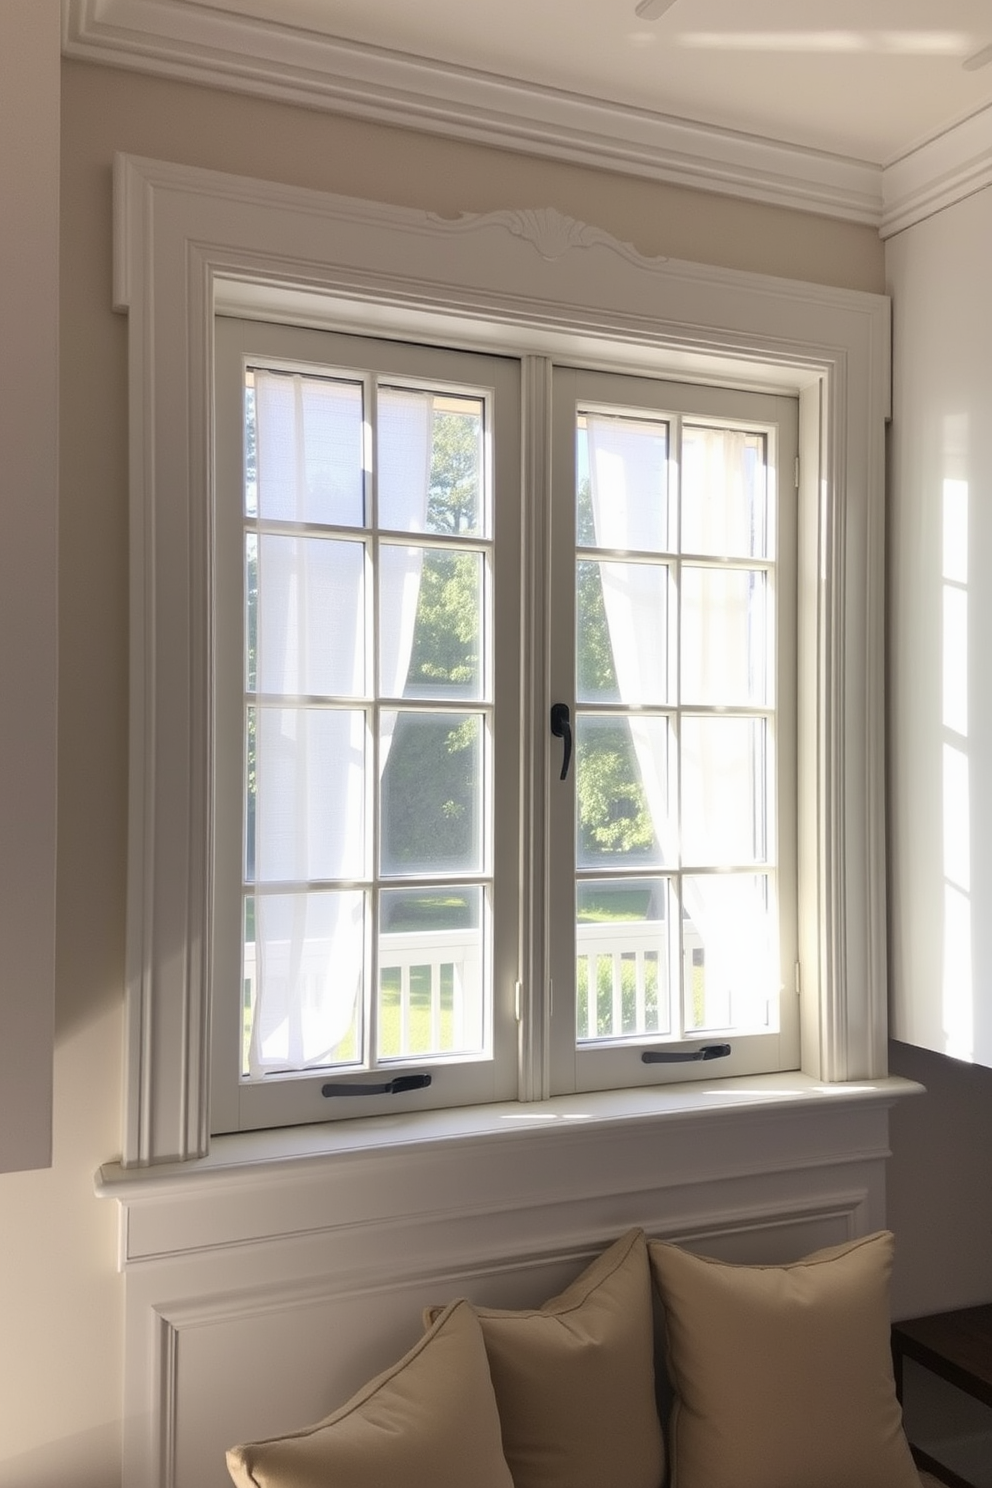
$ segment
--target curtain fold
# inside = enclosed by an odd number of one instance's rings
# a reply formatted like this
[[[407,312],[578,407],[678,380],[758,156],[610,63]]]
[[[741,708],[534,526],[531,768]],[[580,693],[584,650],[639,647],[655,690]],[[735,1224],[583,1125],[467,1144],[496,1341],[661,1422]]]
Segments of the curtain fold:
[[[254,1010],[248,1060],[251,1077],[326,1065],[354,1027],[350,1059],[361,1059],[361,1009],[368,926],[367,892],[347,882],[366,879],[369,859],[368,781],[372,758],[369,682],[387,697],[403,696],[413,646],[422,560],[421,548],[405,544],[392,550],[404,554],[401,577],[378,594],[378,655],[373,655],[366,598],[369,546],[362,453],[366,445],[361,383],[257,372],[255,378],[257,449],[257,594],[254,667],[256,698],[249,711],[255,781],[255,810],[247,845],[249,874],[260,891],[254,894]],[[422,532],[425,528],[430,479],[433,403],[430,393],[384,388],[378,399],[377,455],[380,526]],[[379,743],[380,775],[391,748],[391,728]],[[355,535],[319,533],[325,523],[353,530]],[[274,533],[265,529],[270,520],[293,525]],[[246,976],[253,960],[246,926]]]
[[[603,561],[601,567],[604,607],[621,703],[628,706],[669,707],[678,701],[676,678],[670,676],[669,615],[660,597],[667,592],[658,575],[663,556],[670,549],[667,476],[652,427],[634,420],[586,413],[593,523],[596,547],[640,554],[641,562]],[[682,502],[681,515],[681,550],[718,555],[750,553],[752,537],[744,532],[748,503],[740,498],[746,435],[735,430],[692,428],[692,471],[683,471],[683,491],[692,488],[693,500]],[[676,869],[681,863],[680,821],[683,802],[705,799],[707,774],[720,766],[709,748],[710,736],[703,731],[699,747],[682,745],[677,767],[673,751],[659,749],[657,723],[634,713],[628,719],[633,748],[664,869]],[[754,980],[740,969],[740,956],[756,943],[753,923],[742,936],[742,916],[732,916],[725,881],[682,878],[682,909],[690,924],[679,927],[679,954],[683,956],[682,931],[692,928],[705,948],[705,1022],[716,1025],[729,1021],[716,1010],[728,1003],[730,986]],[[643,558],[657,552],[658,564]],[[728,526],[727,511],[738,515]]]

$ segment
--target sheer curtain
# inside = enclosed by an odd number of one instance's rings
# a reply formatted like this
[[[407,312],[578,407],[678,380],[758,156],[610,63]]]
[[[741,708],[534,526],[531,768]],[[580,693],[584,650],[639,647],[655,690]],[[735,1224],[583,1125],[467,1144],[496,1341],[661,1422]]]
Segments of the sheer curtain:
[[[250,1076],[324,1066],[354,1027],[350,1058],[361,1058],[360,1016],[367,933],[367,894],[361,887],[310,887],[328,882],[365,880],[370,857],[367,811],[371,742],[368,686],[374,676],[382,696],[403,696],[413,643],[422,559],[420,547],[390,545],[390,582],[378,588],[379,656],[372,656],[367,621],[368,532],[365,507],[363,407],[361,383],[259,372],[254,376],[257,447],[257,525],[247,540],[257,553],[257,598],[254,649],[254,703],[249,655],[249,700],[254,730],[255,818],[248,834],[248,878],[259,887],[254,896],[255,1003],[248,1059]],[[380,526],[423,531],[427,514],[434,402],[431,394],[384,388],[378,398],[377,454]],[[391,747],[391,733],[379,742],[380,773]],[[340,529],[333,537],[319,532],[326,524]],[[246,972],[251,945],[246,926]]]
[[[604,606],[621,703],[626,706],[672,706],[678,701],[719,703],[728,701],[723,649],[732,634],[739,640],[741,615],[731,610],[722,634],[707,634],[702,670],[705,697],[681,698],[670,672],[669,615],[658,570],[664,554],[672,550],[665,458],[659,453],[658,428],[635,420],[586,414],[590,483],[596,546],[600,548],[659,555],[659,563],[604,561],[601,566]],[[639,772],[665,869],[680,865],[686,809],[693,820],[694,852],[702,849],[700,865],[718,866],[711,826],[719,829],[719,816],[707,808],[726,772],[725,746],[720,730],[683,729],[677,772],[655,720],[632,714],[628,720]],[[765,993],[767,955],[766,918],[740,879],[732,886],[724,876],[682,879],[682,910],[705,948],[705,1002],[702,1027],[729,1023],[732,992],[739,1009]],[[691,468],[682,471],[681,550],[714,556],[749,555],[754,551],[751,505],[743,489],[746,434],[735,430],[692,428]],[[679,630],[704,631],[699,605],[680,594]],[[680,781],[680,800],[670,800]]]

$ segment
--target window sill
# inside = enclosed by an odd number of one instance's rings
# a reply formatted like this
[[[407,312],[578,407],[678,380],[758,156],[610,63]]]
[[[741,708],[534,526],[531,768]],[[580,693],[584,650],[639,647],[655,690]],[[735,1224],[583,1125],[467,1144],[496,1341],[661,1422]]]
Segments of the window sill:
[[[676,1123],[725,1132],[730,1121],[738,1126],[742,1118],[759,1117],[762,1121],[872,1105],[886,1111],[897,1099],[924,1092],[921,1085],[901,1077],[826,1084],[797,1071],[739,1078],[693,1082],[675,1086],[574,1095],[536,1103],[512,1102],[454,1109],[362,1118],[347,1121],[215,1137],[209,1155],[188,1161],[126,1168],[116,1161],[103,1165],[96,1176],[96,1194],[130,1204],[175,1193],[246,1183],[252,1186],[305,1170],[333,1170],[345,1163],[424,1159],[456,1151],[462,1159],[483,1149],[532,1147],[538,1138],[569,1145],[576,1139],[629,1140],[635,1131],[656,1135]]]

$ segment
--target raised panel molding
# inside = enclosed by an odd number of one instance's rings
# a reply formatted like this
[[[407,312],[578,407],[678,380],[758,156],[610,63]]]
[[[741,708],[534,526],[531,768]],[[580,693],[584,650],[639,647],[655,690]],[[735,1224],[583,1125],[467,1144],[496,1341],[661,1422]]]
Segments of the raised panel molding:
[[[108,1168],[104,1182],[131,1220],[131,1244],[124,1248],[126,1304],[124,1482],[131,1488],[224,1488],[224,1449],[236,1441],[296,1428],[329,1412],[416,1341],[423,1308],[462,1295],[488,1306],[532,1306],[560,1290],[607,1243],[632,1225],[727,1261],[774,1264],[871,1231],[884,1225],[884,1178],[890,1102],[913,1088],[906,1082],[885,1082],[802,1107],[787,1099],[760,1113],[738,1113],[730,1124],[716,1114],[661,1131],[659,1123],[594,1131],[516,1132],[479,1144],[426,1143],[398,1164],[387,1148],[366,1152],[352,1165],[344,1153],[315,1155],[290,1177],[264,1165],[259,1172],[215,1171],[207,1182],[166,1183],[160,1193],[151,1177]]]

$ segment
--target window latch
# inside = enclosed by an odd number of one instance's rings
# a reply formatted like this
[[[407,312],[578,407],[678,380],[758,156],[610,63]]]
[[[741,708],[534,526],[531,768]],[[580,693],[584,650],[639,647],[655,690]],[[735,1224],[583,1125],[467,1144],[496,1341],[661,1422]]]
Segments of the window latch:
[[[673,1051],[647,1050],[642,1053],[641,1058],[643,1063],[673,1063],[707,1061],[729,1056],[731,1052],[731,1045],[727,1043],[708,1044],[695,1051]]]
[[[566,778],[572,751],[572,736],[569,705],[562,703],[554,703],[550,711],[550,726],[551,732],[554,737],[563,739],[563,760],[560,777],[561,781]]]
[[[408,1075],[398,1076],[388,1081],[372,1084],[340,1083],[329,1083],[322,1086],[321,1093],[325,1098],[344,1096],[371,1096],[385,1094],[400,1094],[429,1087],[433,1081],[431,1075],[426,1073],[417,1073]]]

